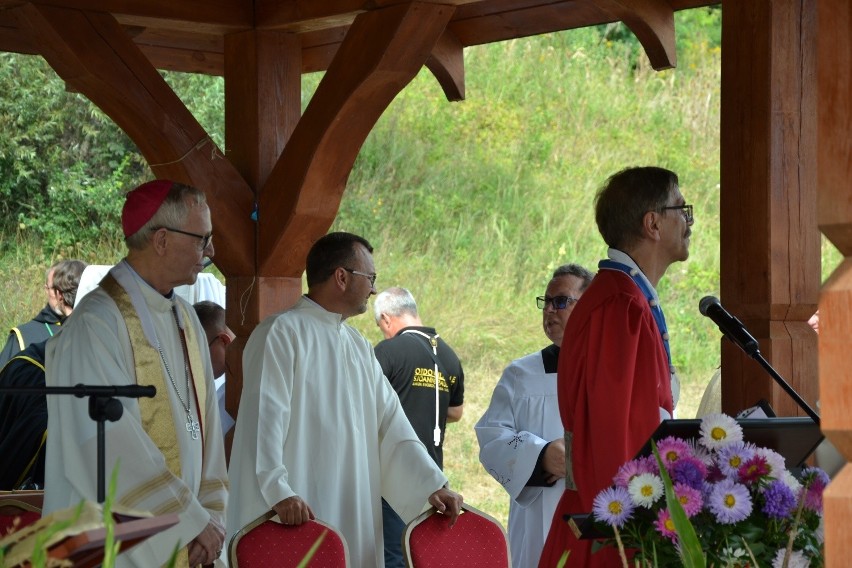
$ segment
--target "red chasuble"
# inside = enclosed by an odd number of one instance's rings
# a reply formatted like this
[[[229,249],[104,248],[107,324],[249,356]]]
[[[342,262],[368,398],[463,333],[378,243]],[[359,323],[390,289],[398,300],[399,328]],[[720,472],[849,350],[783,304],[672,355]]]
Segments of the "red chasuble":
[[[554,568],[566,549],[570,551],[566,567],[622,567],[616,548],[608,548],[592,553],[590,540],[576,540],[565,519],[565,515],[591,512],[594,497],[603,489],[611,485],[613,477],[622,464],[633,458],[660,423],[660,407],[672,413],[670,369],[664,345],[647,298],[628,275],[617,270],[601,269],[576,305],[566,325],[558,366],[558,398],[561,417],[565,430],[573,433],[573,446],[570,457],[577,490],[565,490],[556,511],[539,564],[540,568]]]

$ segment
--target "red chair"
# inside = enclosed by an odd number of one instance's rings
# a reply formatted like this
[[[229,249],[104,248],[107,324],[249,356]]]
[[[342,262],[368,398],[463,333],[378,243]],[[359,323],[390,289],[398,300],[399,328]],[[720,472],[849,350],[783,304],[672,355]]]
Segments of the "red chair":
[[[35,522],[41,518],[41,512],[44,495],[44,491],[18,491],[14,492],[0,492],[0,538]]]
[[[501,524],[491,516],[464,503],[461,512],[454,527],[449,528],[447,518],[432,508],[419,516],[407,525],[403,537],[403,548],[408,566],[412,568],[434,568],[463,566],[467,568],[511,568],[511,557],[506,533]]]
[[[321,568],[330,568],[345,567],[349,565],[349,552],[344,538],[331,526],[318,520],[313,520],[298,526],[285,525],[271,519],[276,516],[273,511],[269,511],[244,527],[234,535],[229,545],[230,566],[240,568],[297,567],[316,544],[316,549],[307,566]]]

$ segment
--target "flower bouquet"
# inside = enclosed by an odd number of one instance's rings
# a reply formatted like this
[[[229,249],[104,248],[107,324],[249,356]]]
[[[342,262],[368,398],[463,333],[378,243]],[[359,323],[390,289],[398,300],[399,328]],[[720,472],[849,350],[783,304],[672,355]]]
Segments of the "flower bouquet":
[[[775,451],[744,442],[741,426],[732,418],[722,413],[703,418],[700,427],[700,437],[697,441],[670,437],[661,440],[655,445],[654,455],[631,460],[620,468],[614,478],[614,485],[598,494],[594,501],[593,514],[595,521],[610,526],[615,537],[603,543],[618,546],[624,566],[628,566],[627,551],[633,549],[635,563],[640,566],[704,566],[735,568],[797,568],[807,566],[823,567],[822,536],[822,492],[828,482],[828,475],[819,468],[805,466],[797,476],[785,467],[784,458]]]

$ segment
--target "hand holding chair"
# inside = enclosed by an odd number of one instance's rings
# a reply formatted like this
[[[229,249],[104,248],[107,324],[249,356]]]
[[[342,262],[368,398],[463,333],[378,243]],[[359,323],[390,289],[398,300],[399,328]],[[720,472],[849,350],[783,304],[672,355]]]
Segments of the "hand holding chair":
[[[448,527],[448,519],[433,507],[420,515],[407,525],[403,537],[403,549],[408,566],[412,568],[431,568],[464,566],[466,568],[511,568],[511,559],[506,532],[498,521],[489,515],[466,504],[462,504],[462,511],[453,527]]]
[[[251,522],[234,535],[229,545],[230,565],[235,568],[297,567],[316,544],[316,550],[307,566],[322,568],[330,568],[345,567],[349,565],[349,557],[348,548],[344,538],[331,526],[318,520],[313,520],[297,526],[285,525],[271,519],[276,516],[272,510]]]

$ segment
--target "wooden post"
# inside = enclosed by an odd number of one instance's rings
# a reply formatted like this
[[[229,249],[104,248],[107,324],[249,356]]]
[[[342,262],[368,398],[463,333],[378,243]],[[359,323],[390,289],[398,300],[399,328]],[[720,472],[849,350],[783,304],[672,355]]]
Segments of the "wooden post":
[[[252,188],[257,202],[259,188],[263,186],[297,124],[301,113],[301,45],[298,36],[288,33],[252,30],[225,36],[225,108],[226,156]],[[242,355],[249,336],[258,323],[268,315],[288,308],[297,301],[301,292],[301,276],[259,277],[257,273],[256,251],[252,251],[252,271],[227,273],[227,324],[237,337],[227,350],[226,409],[233,418],[237,418],[242,386]],[[226,437],[226,452],[229,457],[233,433]]]
[[[762,354],[813,408],[817,397],[817,338],[806,322],[816,309],[820,282],[820,241],[816,223],[815,116],[815,0],[727,0],[723,2],[722,66],[721,183],[721,301],[730,312],[741,319],[759,342]],[[726,339],[722,343],[722,410],[732,415],[764,398],[769,401],[779,415],[804,415],[793,402],[760,367]]]
[[[820,327],[819,346],[821,417],[823,431],[848,461],[824,493],[826,567],[847,567],[852,554],[852,540],[848,528],[852,522],[852,470],[848,463],[852,455],[852,366],[850,362],[850,349],[852,334],[852,137],[852,5],[846,0],[819,0],[818,11],[817,66],[818,116],[818,216],[820,229],[845,257],[824,286],[820,299]]]

